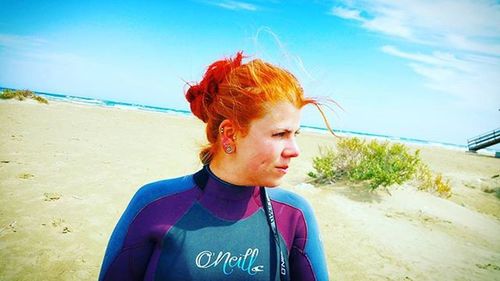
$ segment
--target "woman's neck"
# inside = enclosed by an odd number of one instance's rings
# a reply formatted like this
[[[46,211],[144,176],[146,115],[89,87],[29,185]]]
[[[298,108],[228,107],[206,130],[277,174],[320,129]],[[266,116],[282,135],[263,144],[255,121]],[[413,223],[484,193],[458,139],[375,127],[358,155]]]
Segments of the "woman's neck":
[[[220,179],[229,183],[234,185],[245,186],[253,185],[248,181],[243,173],[244,170],[242,169],[235,163],[226,157],[222,156],[223,157],[216,157],[209,163],[209,167],[212,173]]]

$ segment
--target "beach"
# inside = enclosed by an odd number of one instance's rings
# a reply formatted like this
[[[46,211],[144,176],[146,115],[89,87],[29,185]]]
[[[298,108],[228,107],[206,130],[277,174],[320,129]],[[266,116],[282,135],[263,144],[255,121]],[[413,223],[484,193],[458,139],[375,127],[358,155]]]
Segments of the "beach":
[[[0,280],[96,280],[109,237],[118,219],[136,190],[148,182],[190,174],[201,167],[197,152],[204,141],[204,124],[192,117],[175,116],[163,113],[50,101],[48,105],[27,101],[2,101],[0,105],[0,116],[2,121],[0,155]],[[390,194],[381,189],[374,192],[348,184],[338,184],[317,188],[308,183],[307,172],[312,171],[312,158],[318,154],[318,145],[334,145],[336,136],[304,132],[298,138],[302,156],[293,160],[289,173],[281,186],[305,197],[313,207],[319,223],[326,252],[331,280],[500,280],[500,199],[488,191],[500,187],[500,159],[441,147],[409,146],[421,150],[421,158],[433,170],[450,179],[454,194],[448,199],[418,190],[410,184],[390,188]]]

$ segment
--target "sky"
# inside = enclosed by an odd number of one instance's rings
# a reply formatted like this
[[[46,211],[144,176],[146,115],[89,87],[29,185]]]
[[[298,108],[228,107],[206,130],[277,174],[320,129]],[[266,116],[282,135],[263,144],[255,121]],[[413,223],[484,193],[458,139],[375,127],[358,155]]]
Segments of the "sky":
[[[0,1],[0,86],[188,110],[189,106],[184,97],[187,82],[197,82],[212,61],[233,55],[240,50],[251,59],[260,58],[289,70],[297,76],[308,96],[330,97],[340,105],[328,117],[335,129],[419,139],[465,145],[468,139],[500,127],[500,2],[484,0],[453,0],[289,1],[240,1],[218,0],[154,1]],[[304,110],[302,125],[324,127],[320,114],[312,108]]]

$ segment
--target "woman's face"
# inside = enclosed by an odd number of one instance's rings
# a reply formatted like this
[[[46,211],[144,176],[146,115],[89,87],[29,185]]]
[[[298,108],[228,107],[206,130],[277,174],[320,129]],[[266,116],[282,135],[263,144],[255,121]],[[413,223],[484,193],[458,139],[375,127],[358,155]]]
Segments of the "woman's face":
[[[272,107],[271,111],[262,117],[251,122],[249,127],[248,132],[245,136],[238,136],[236,143],[236,151],[235,155],[237,165],[242,172],[239,176],[243,181],[253,185],[272,187],[279,185],[282,178],[288,171],[291,160],[299,155],[299,150],[296,139],[300,124],[301,110],[297,108],[292,104],[288,102],[283,102]]]

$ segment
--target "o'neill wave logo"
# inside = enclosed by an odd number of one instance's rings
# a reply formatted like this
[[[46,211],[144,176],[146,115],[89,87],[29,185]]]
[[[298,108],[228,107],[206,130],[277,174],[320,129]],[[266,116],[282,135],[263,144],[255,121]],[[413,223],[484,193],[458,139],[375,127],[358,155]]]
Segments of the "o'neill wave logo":
[[[254,275],[265,270],[263,265],[255,265],[256,260],[259,253],[259,251],[256,247],[255,249],[249,248],[244,254],[234,255],[229,252],[223,252],[221,251],[217,254],[213,252],[209,251],[203,251],[199,253],[196,257],[196,266],[201,269],[214,268],[222,264],[222,270],[225,275],[229,275],[233,273],[235,268],[244,271],[250,275]]]

